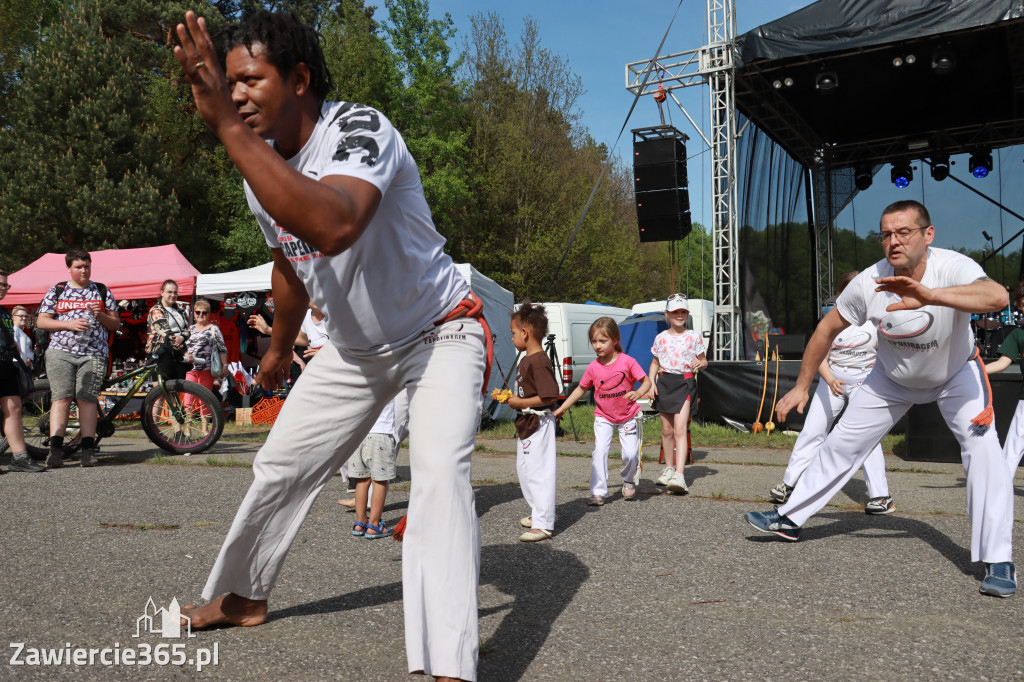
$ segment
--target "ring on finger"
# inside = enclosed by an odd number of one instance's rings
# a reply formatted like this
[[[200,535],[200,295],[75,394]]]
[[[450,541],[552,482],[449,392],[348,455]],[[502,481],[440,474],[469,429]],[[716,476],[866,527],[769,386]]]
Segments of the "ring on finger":
[[[197,70],[202,67],[205,66],[205,61],[201,60],[199,60],[193,64],[194,69]]]

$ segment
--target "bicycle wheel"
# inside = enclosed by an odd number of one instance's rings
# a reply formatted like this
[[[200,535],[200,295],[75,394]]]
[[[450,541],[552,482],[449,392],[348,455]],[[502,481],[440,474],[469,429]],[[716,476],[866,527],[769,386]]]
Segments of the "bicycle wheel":
[[[223,431],[225,419],[221,403],[210,390],[194,382],[182,380],[169,380],[164,383],[171,400],[167,400],[157,386],[150,390],[143,403],[142,424],[147,436],[162,449],[173,454],[194,454],[204,451],[217,442]]]
[[[42,460],[48,455],[49,449],[46,443],[49,437],[51,405],[51,394],[48,380],[35,380],[33,390],[22,399],[22,419],[24,427],[24,435],[28,453],[33,459]],[[66,456],[71,454],[77,447],[80,440],[79,424],[76,404],[72,403],[63,448]]]

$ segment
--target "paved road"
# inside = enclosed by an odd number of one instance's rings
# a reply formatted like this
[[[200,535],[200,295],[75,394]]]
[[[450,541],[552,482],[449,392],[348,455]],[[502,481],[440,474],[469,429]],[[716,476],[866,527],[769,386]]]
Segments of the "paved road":
[[[741,519],[744,511],[766,507],[767,490],[780,479],[787,453],[763,448],[699,450],[687,474],[692,493],[684,498],[660,494],[652,483],[657,468],[649,462],[638,501],[624,502],[616,487],[604,508],[586,506],[590,446],[560,442],[557,530],[551,542],[519,544],[517,518],[528,513],[514,475],[514,441],[481,441],[473,468],[483,540],[480,598],[481,680],[740,679],[768,680],[961,679],[1021,680],[1024,675],[1024,600],[983,597],[977,592],[984,568],[970,562],[963,473],[959,466],[886,459],[898,513],[880,518],[863,515],[864,485],[858,475],[793,545],[756,532]],[[349,534],[352,517],[336,504],[345,487],[337,477],[317,500],[289,557],[271,603],[270,622],[258,628],[205,631],[188,640],[162,639],[158,634],[133,635],[150,597],[157,608],[196,600],[252,473],[247,466],[257,447],[243,443],[220,443],[210,459],[243,466],[209,466],[206,456],[157,460],[148,440],[114,439],[105,443],[100,467],[89,470],[71,464],[58,471],[0,476],[0,502],[5,518],[0,543],[0,641],[26,644],[19,660],[31,660],[29,649],[131,648],[184,642],[184,660],[217,648],[217,664],[197,673],[192,666],[61,666],[10,665],[17,648],[8,648],[0,679],[74,679],[405,680],[400,573],[401,544],[353,539]],[[388,500],[385,519],[394,523],[404,512],[408,495],[399,484]],[[407,454],[403,450],[399,473],[407,481]]]

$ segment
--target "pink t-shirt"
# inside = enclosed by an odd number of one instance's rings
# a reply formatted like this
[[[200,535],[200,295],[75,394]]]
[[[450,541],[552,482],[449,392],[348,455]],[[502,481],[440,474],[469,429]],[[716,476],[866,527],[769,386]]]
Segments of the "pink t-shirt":
[[[655,338],[651,352],[657,358],[662,371],[675,374],[689,373],[693,371],[693,364],[697,357],[706,352],[702,339],[699,333],[693,330],[687,330],[682,334],[674,335],[665,330],[658,334]]]
[[[581,388],[588,389],[594,385],[595,406],[595,414],[606,419],[613,424],[621,424],[635,416],[640,409],[638,404],[624,397],[626,393],[633,390],[635,382],[642,380],[647,376],[635,359],[623,353],[619,353],[615,360],[609,365],[602,364],[600,359],[596,359],[588,365],[580,383]]]

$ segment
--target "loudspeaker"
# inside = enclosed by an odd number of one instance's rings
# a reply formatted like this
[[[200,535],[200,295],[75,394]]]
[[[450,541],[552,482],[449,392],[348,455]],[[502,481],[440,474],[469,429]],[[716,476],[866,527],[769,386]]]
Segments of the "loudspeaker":
[[[682,239],[692,230],[687,183],[685,142],[687,137],[671,126],[634,129],[634,180],[640,242],[666,241]]]
[[[685,162],[685,146],[682,137],[671,136],[649,139],[635,140],[633,145],[634,153],[634,167],[673,163],[679,161]]]
[[[677,216],[689,212],[688,190],[680,188],[657,191],[640,192],[636,194],[638,220],[663,216]]]
[[[675,161],[670,163],[636,166],[634,170],[634,186],[635,192],[653,191],[678,188],[687,186],[687,175],[685,161]]]
[[[638,221],[639,227],[639,242],[651,242],[679,240],[685,238],[692,230],[692,226],[690,212],[684,214],[669,216],[655,216]]]

